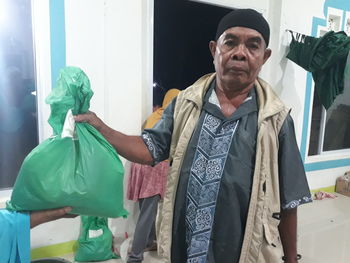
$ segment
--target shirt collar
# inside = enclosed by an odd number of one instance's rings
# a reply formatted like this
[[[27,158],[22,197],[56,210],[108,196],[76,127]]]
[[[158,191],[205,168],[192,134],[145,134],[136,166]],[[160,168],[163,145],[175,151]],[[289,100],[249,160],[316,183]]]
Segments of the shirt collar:
[[[221,109],[221,106],[218,99],[215,89],[213,88],[214,89],[210,89],[209,92],[211,92],[211,93],[209,97],[208,102],[215,105],[220,109]],[[250,91],[247,98],[244,100],[242,104],[252,99],[253,95],[252,97],[252,92]]]

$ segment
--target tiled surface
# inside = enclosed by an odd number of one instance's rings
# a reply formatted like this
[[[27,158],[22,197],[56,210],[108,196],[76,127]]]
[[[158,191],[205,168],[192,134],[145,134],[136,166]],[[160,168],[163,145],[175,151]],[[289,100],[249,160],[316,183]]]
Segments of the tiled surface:
[[[300,207],[298,213],[298,234],[299,232],[298,241],[299,253],[303,255],[303,259],[299,262],[304,263],[350,263],[350,256],[349,252],[350,248],[350,198],[339,194],[337,194],[337,199],[326,199],[319,201],[315,201],[311,204],[307,204]]]
[[[304,256],[299,263],[350,263],[350,197],[343,196],[337,194],[337,199],[327,199],[320,201],[315,201],[312,203],[301,206],[298,211],[298,252]],[[160,260],[155,252],[146,252],[144,263],[160,263]],[[110,260],[105,262],[112,263],[120,263],[125,262],[120,259],[116,260]],[[67,255],[65,258],[73,262],[74,255]]]
[[[159,258],[156,253],[157,252],[151,251],[153,252],[145,252],[144,255],[144,259],[143,263],[161,263],[161,262]],[[120,259],[113,259],[111,260],[105,261],[103,262],[110,263],[121,263],[126,262]],[[62,258],[66,259],[72,262],[74,262],[74,255],[72,254],[68,254],[70,255],[63,256]]]

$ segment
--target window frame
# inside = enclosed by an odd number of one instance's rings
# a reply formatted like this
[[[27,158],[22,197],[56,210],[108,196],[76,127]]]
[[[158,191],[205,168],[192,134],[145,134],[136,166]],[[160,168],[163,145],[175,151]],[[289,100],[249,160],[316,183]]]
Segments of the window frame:
[[[313,109],[313,105],[315,92],[315,87],[314,82],[312,82],[311,89],[310,109],[309,116],[309,123],[307,141],[307,148],[305,153],[306,163],[310,163],[323,161],[336,160],[341,159],[350,158],[350,148],[341,149],[337,150],[325,151],[323,149],[326,124],[327,113],[326,109],[322,106],[318,144],[317,155],[308,155],[310,144],[311,131],[312,125],[311,125]],[[350,11],[347,12],[343,10],[329,7],[327,13],[326,26],[317,25],[317,38],[323,35],[329,31],[335,29],[334,31],[338,31],[345,30],[347,20],[350,21]],[[335,28],[329,23],[330,19],[338,16],[340,23],[337,28]],[[350,33],[350,26],[348,33]],[[344,17],[344,11],[345,13],[345,20]]]
[[[39,142],[40,143],[51,135],[51,129],[49,125],[47,125],[47,120],[50,114],[50,108],[45,102],[45,98],[50,92],[52,87],[51,82],[51,68],[47,66],[51,64],[50,35],[50,14],[49,1],[31,0],[32,22],[33,45],[35,78],[36,90],[37,119]],[[5,202],[10,199],[12,192],[12,188],[7,188],[5,189],[0,189],[0,208],[4,208],[6,206]]]
[[[50,12],[49,1],[44,1],[32,0],[32,13],[33,33],[36,80],[37,100],[38,122],[39,143],[51,136],[52,131],[50,127],[47,123],[50,113],[50,107],[45,103],[45,99],[51,91],[52,87],[52,82],[51,67],[47,66],[51,64],[51,49],[50,42],[51,44],[50,33]]]

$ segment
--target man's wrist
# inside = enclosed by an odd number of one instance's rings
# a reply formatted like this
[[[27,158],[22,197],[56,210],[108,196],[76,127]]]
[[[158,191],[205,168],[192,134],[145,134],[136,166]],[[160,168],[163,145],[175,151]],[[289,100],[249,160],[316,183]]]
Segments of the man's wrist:
[[[102,123],[97,127],[95,128],[105,137],[109,137],[113,130],[110,127],[103,123]]]
[[[296,263],[303,257],[299,254],[295,255],[297,256],[287,256],[289,257],[283,256],[282,258],[283,262],[286,263]]]

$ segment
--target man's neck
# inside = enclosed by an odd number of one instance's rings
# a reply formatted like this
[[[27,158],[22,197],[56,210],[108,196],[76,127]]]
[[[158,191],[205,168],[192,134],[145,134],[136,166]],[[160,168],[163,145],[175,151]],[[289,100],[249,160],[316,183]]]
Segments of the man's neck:
[[[225,103],[229,103],[236,108],[238,108],[244,101],[248,96],[250,91],[254,86],[254,83],[249,84],[248,86],[238,87],[226,86],[221,83],[217,81],[216,87],[215,90],[220,103],[220,104]]]

